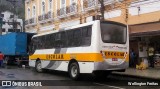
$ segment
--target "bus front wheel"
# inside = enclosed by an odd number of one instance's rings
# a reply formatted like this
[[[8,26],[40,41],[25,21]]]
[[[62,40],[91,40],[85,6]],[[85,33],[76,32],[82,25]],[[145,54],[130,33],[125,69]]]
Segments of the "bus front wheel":
[[[41,61],[37,61],[36,64],[35,68],[37,72],[41,72],[39,73],[43,72],[42,65],[41,66]]]
[[[69,73],[70,77],[74,80],[78,80],[78,79],[80,75],[79,67],[77,62],[74,62],[70,64],[69,67]]]

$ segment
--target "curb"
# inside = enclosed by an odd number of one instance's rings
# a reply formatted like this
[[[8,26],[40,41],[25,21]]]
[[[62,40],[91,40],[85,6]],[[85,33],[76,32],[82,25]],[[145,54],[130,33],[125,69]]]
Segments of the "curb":
[[[149,77],[145,76],[140,76],[136,75],[126,74],[122,73],[124,74],[120,73],[113,72],[112,75],[127,76],[128,77],[139,78],[143,79],[156,80],[160,81],[160,78]]]

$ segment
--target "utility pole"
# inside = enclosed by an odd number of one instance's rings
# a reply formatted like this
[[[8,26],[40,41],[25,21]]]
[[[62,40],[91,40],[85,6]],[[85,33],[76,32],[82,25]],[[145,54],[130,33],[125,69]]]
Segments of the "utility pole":
[[[82,24],[82,18],[83,20],[82,15],[82,8],[81,1],[79,0],[78,1],[80,5],[80,24]],[[77,6],[78,6],[78,5],[77,4]]]
[[[104,0],[98,0],[98,1],[100,4],[100,10],[101,16],[100,20],[104,20],[104,13],[105,9]]]

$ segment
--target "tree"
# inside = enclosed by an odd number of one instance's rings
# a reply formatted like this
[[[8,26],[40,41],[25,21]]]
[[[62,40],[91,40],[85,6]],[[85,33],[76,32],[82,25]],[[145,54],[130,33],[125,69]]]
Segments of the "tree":
[[[6,11],[11,11],[12,13],[13,9],[14,8],[9,7],[11,6],[3,5],[1,4],[0,6],[1,10],[0,8],[0,13]]]
[[[24,15],[25,11],[24,13],[25,8],[24,10],[25,6],[24,8],[25,0],[2,0],[4,1],[0,0],[0,9],[1,7],[0,12],[9,11],[17,15],[18,15],[19,18],[24,19],[25,18]]]

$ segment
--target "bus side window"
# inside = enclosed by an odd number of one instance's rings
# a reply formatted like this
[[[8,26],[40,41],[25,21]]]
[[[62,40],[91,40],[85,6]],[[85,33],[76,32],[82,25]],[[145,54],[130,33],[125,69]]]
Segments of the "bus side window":
[[[37,46],[36,44],[36,49],[41,49],[41,46],[40,37],[37,37],[36,40]]]
[[[55,48],[60,48],[61,46],[60,39],[61,41],[61,34],[58,32],[59,33],[55,33]]]
[[[92,32],[91,26],[87,27],[82,28],[82,42],[83,40],[82,44],[83,42],[82,46],[89,46],[91,43],[91,30]]]
[[[43,36],[42,42],[43,41],[44,41],[43,46],[45,50],[46,48],[47,50],[48,46],[47,42],[48,43],[47,41],[48,35],[47,35]]]
[[[50,45],[51,47],[49,48],[55,48],[55,34],[56,33],[50,35]]]
[[[62,32],[61,33],[61,46],[62,48],[67,47],[67,41],[66,32],[64,31]]]
[[[41,43],[40,49],[45,49],[46,47],[45,48],[46,39],[45,41],[45,36],[41,36],[40,39],[40,45]]]
[[[74,38],[73,43],[74,41],[74,47],[76,47],[81,46],[81,42],[82,44],[81,40],[82,42],[81,38],[82,40],[81,35],[81,29],[78,29],[74,30]]]
[[[44,46],[45,44],[45,49],[50,49],[51,47],[51,34],[45,36],[45,41],[43,42],[45,42]]]
[[[31,41],[30,45],[29,46],[29,53],[30,55],[34,53],[36,49],[37,44],[36,39],[37,38],[33,38]]]
[[[73,40],[73,30],[69,31],[67,31],[67,36],[68,40],[67,41],[68,47],[73,47],[73,43],[74,45]]]

